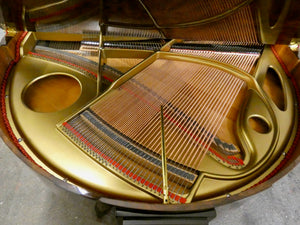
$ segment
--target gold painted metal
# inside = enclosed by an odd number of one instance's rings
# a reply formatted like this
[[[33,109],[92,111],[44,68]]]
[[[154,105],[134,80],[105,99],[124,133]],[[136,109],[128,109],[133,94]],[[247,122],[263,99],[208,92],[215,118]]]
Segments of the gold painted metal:
[[[20,51],[20,55],[23,56],[27,54],[28,54],[28,52],[32,51],[32,50],[36,44],[37,40],[36,35],[35,37],[35,33],[31,32],[28,32],[28,33],[24,39],[21,44]]]
[[[160,51],[169,52],[171,48],[172,45],[176,43],[180,43],[184,41],[176,39],[175,39],[173,39],[171,40],[164,45],[160,50]]]
[[[258,3],[259,7],[258,8],[258,18],[260,29],[260,33],[262,43],[271,44],[275,44],[279,34],[280,34],[282,25],[284,22],[288,14],[291,2],[291,0],[288,0],[284,1],[284,5],[279,15],[278,16],[276,23],[273,25],[270,24],[270,13],[273,13],[270,9],[274,3],[272,0],[259,0]]]
[[[43,35],[30,33],[22,45],[22,53],[23,57],[12,72],[6,92],[8,97],[6,101],[10,123],[15,134],[22,139],[22,146],[50,172],[60,178],[64,178],[79,186],[111,197],[148,202],[161,202],[159,199],[136,185],[132,185],[127,179],[116,175],[106,168],[98,163],[82,151],[61,133],[61,123],[71,118],[91,105],[131,78],[158,59],[164,59],[176,61],[183,61],[202,64],[225,71],[245,81],[248,89],[244,103],[241,107],[236,127],[239,143],[245,154],[244,162],[246,166],[238,170],[225,167],[207,155],[198,169],[199,175],[187,197],[187,202],[201,200],[205,201],[224,197],[224,190],[231,194],[239,193],[247,189],[256,183],[258,178],[263,177],[272,171],[280,162],[284,158],[283,153],[291,146],[295,131],[297,117],[294,94],[284,72],[270,49],[266,47],[257,65],[254,77],[249,74],[230,65],[206,58],[193,56],[183,56],[178,54],[166,52],[159,52],[128,50],[104,49],[105,57],[126,57],[138,54],[148,58],[113,83],[105,93],[97,97],[97,84],[95,80],[90,78],[74,68],[70,68],[60,64],[32,57],[26,54],[34,47],[37,40]],[[56,112],[46,113],[36,112],[27,107],[23,100],[24,92],[29,85],[36,80],[53,73],[62,73],[77,80],[81,87],[81,95],[75,103],[65,109]],[[261,87],[267,70],[270,66],[277,71],[281,81],[285,100],[285,109],[281,111]],[[264,134],[254,131],[248,123],[249,119],[256,116],[262,118],[268,123],[269,131]]]
[[[122,84],[134,76],[157,59],[163,59],[185,61],[203,64],[214,67],[232,74],[238,77],[246,82],[248,86],[248,95],[238,120],[237,127],[239,137],[242,147],[246,154],[244,161],[247,166],[240,170],[233,170],[222,166],[208,157],[205,157],[202,164],[198,168],[201,173],[187,198],[192,201],[202,199],[221,192],[225,188],[229,190],[235,187],[239,187],[244,190],[248,188],[253,184],[252,180],[267,169],[276,165],[274,161],[281,153],[285,147],[291,145],[290,133],[295,134],[295,109],[292,103],[295,99],[287,81],[285,87],[286,91],[286,95],[289,100],[288,104],[289,106],[285,112],[278,112],[264,92],[257,81],[260,76],[258,70],[256,73],[256,78],[230,65],[201,57],[185,56],[172,53],[161,52],[157,52],[142,62],[139,66],[135,67],[122,77],[112,84],[110,88],[102,95],[84,108],[84,110],[106,95],[110,93],[110,90],[117,88]],[[253,131],[248,123],[248,118],[253,115],[261,115],[270,125],[270,131],[266,134],[261,134]],[[271,54],[267,49],[265,54]],[[126,177],[122,178],[130,182]],[[287,122],[286,117],[290,120]],[[280,76],[284,76],[283,72]],[[212,180],[215,184],[211,184]],[[60,124],[59,129],[61,130]]]
[[[163,203],[168,205],[169,201],[168,181],[166,156],[165,143],[164,126],[164,121],[163,106],[161,106],[161,142],[162,152],[161,156],[162,166],[163,184]]]
[[[30,154],[38,158],[45,169],[53,174],[57,174],[57,177],[62,177],[72,183],[84,188],[105,193],[109,196],[114,195],[119,192],[119,188],[128,192],[122,194],[125,199],[128,194],[135,200],[142,199],[147,199],[150,201],[155,201],[152,196],[143,192],[139,192],[131,186],[125,182],[120,180],[110,173],[105,168],[101,169],[98,164],[93,163],[82,153],[78,153],[74,145],[65,139],[56,129],[56,124],[72,113],[77,111],[90,101],[97,96],[97,86],[95,80],[90,78],[73,68],[69,68],[60,64],[35,58],[25,54],[19,62],[14,71],[10,77],[10,84],[7,90],[8,100],[8,108],[10,108],[11,124],[16,133],[20,133],[19,137],[23,140],[22,145],[27,146],[26,148]],[[28,84],[41,77],[51,73],[63,73],[77,80],[81,84],[82,94],[74,104],[67,108],[58,112],[50,113],[41,113],[33,111],[26,106],[21,97]],[[26,46],[25,42],[22,46]],[[107,179],[112,181],[105,181]]]
[[[17,34],[17,30],[13,27],[10,27],[6,26],[6,36],[9,37],[13,37]],[[2,29],[5,27],[1,27]]]
[[[110,194],[116,192],[119,187],[130,192],[134,199],[143,198],[149,198],[143,193],[138,193],[131,187],[127,184],[121,181],[116,185],[116,178],[106,170],[101,168],[93,163],[81,153],[78,153],[73,144],[66,140],[56,129],[56,123],[73,112],[79,109],[96,96],[96,82],[77,72],[64,67],[27,56],[25,56],[19,63],[14,78],[11,82],[10,97],[10,104],[13,120],[16,125],[15,127],[20,133],[24,143],[29,146],[32,153],[42,160],[46,166],[71,182],[77,184],[82,187],[95,190],[99,189],[110,190]],[[22,91],[26,86],[30,82],[38,77],[43,75],[45,66],[49,72],[58,71],[66,73],[79,80],[82,87],[82,93],[78,100],[71,106],[62,111],[51,113],[39,113],[27,108],[21,99]],[[37,65],[41,69],[37,71],[33,71]],[[19,79],[22,75],[27,78],[21,81]],[[111,182],[105,180],[112,176]],[[104,187],[97,187],[100,185]]]

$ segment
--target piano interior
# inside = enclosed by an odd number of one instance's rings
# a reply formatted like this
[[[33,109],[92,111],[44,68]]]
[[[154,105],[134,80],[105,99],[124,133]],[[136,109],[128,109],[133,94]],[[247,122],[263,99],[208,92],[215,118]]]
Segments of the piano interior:
[[[70,185],[73,191],[94,198],[101,196],[132,202],[151,204],[160,204],[164,207],[193,204],[197,208],[210,207],[252,194],[268,186],[297,163],[299,152],[298,106],[300,75],[299,59],[288,45],[299,37],[299,7],[295,1],[258,0],[168,1],[145,0],[135,1],[48,0],[38,1],[25,0],[1,3],[8,43],[0,48],[1,68],[1,136],[11,149],[29,165],[61,186]]]

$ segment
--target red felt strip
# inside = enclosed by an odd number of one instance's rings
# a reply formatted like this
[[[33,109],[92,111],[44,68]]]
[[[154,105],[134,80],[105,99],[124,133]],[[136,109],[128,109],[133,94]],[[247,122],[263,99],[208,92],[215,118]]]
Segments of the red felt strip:
[[[297,146],[299,142],[300,138],[300,118],[298,115],[298,125],[296,135],[293,142],[291,147],[286,154],[285,157],[280,163],[273,171],[260,181],[256,184],[249,188],[252,188],[261,184],[265,182],[271,178],[281,170],[284,166],[289,161]],[[293,85],[295,89],[296,97],[299,104],[300,101],[300,92],[299,88],[295,79],[289,71],[282,59],[281,59],[274,46],[271,46],[272,51],[275,56],[285,72],[288,77],[290,78]],[[298,103],[298,107],[297,111],[299,115],[300,110],[300,106]]]
[[[133,179],[146,186],[160,193],[163,190],[156,185],[131,172],[130,170],[125,167],[121,165],[105,154],[100,150],[94,146],[85,138],[74,128],[69,124],[66,122],[64,122],[63,125],[66,128],[70,131],[78,138],[84,143],[92,150],[108,161],[115,166],[116,164],[117,166],[116,167],[119,171],[124,173]],[[173,193],[169,192],[169,196],[170,195],[172,199],[180,199],[180,202],[183,203],[187,200]]]

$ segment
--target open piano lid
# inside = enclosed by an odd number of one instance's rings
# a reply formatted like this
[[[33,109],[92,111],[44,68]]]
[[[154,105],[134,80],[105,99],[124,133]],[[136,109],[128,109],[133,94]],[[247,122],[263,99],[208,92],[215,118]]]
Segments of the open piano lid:
[[[6,2],[1,3],[6,25],[17,30],[22,30],[42,32],[83,33],[88,31],[99,32],[101,26],[103,35],[117,35],[138,37],[191,40],[195,41],[221,43],[219,44],[250,45],[261,43],[266,44],[274,44],[278,42],[288,43],[290,39],[299,35],[297,15],[299,8],[295,1],[257,0],[233,0],[223,1],[215,0],[210,2],[193,0],[186,2],[179,0],[170,2],[152,1],[117,1],[101,1],[83,0],[61,1],[50,0],[40,1],[21,0],[13,3]]]
[[[296,1],[257,0],[169,1],[108,1],[76,0],[62,1],[48,0],[38,1],[25,0],[13,2],[2,2],[2,9],[8,36],[18,31],[31,31],[14,36],[16,55],[1,74],[3,80],[2,109],[5,138],[16,154],[20,154],[16,148],[21,151],[26,162],[58,184],[78,193],[94,197],[102,195],[131,202],[133,207],[148,207],[158,210],[190,210],[203,209],[231,201],[228,196],[238,199],[256,192],[278,179],[277,172],[286,166],[285,173],[294,164],[299,153],[297,134],[298,130],[297,85],[300,76],[297,72],[297,58],[286,48],[275,44],[289,44],[291,40],[299,35],[299,7]],[[57,88],[50,90],[51,96],[60,89],[72,89],[71,93],[59,93],[50,104],[49,95],[39,96],[49,86]],[[286,59],[278,59],[278,49],[295,63],[288,69],[281,65]],[[162,157],[160,141],[161,135],[165,138],[166,160]],[[71,96],[66,103],[58,104],[67,94]],[[165,125],[166,133],[161,134],[161,125]],[[157,109],[163,104],[163,112]],[[161,123],[160,114],[166,122]],[[166,200],[171,204],[162,204]],[[296,75],[291,75],[293,68]]]

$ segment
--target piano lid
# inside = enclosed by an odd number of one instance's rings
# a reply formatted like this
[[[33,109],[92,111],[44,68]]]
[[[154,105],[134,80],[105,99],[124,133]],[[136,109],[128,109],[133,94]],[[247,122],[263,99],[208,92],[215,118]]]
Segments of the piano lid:
[[[101,28],[102,34],[109,36],[125,36],[153,38],[181,39],[206,43],[213,43],[229,45],[257,45],[262,44],[289,43],[291,38],[299,36],[300,10],[296,0],[279,1],[275,0],[215,0],[207,1],[192,0],[188,1],[180,0],[169,1],[153,0],[135,0],[131,1],[113,0],[106,1],[80,0],[44,0],[40,1],[26,0],[2,1],[1,5],[7,29],[24,30],[41,32],[86,33],[99,33]]]

